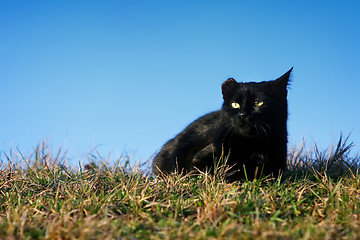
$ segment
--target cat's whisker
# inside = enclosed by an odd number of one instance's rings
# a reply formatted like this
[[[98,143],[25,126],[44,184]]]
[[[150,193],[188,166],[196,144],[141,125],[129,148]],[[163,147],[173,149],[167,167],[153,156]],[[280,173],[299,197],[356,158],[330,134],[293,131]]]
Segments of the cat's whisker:
[[[263,125],[267,126],[268,128],[268,126],[265,122],[261,121],[260,122],[256,122],[254,125],[256,130],[257,136],[259,138],[265,137],[267,141],[268,139],[269,141],[269,137],[266,129]]]
[[[263,134],[261,133],[265,133],[266,136],[266,133],[263,128],[260,124],[255,123],[255,127],[258,139],[262,138],[262,136]]]

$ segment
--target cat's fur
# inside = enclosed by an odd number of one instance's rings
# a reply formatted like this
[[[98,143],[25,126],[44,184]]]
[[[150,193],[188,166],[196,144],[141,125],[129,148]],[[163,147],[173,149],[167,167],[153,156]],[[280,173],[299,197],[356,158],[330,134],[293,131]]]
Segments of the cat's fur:
[[[210,113],[196,120],[174,138],[168,141],[154,158],[153,170],[156,175],[169,174],[175,171],[184,173],[197,170],[205,171],[206,170],[213,171],[218,164],[219,159],[225,160],[226,164],[231,167],[226,176],[230,181],[248,178],[249,180],[268,175],[278,176],[280,172],[286,168],[287,148],[287,118],[288,114],[287,97],[287,88],[291,71],[292,69],[274,81],[239,83],[231,78],[222,83],[222,91],[224,102],[221,110]]]

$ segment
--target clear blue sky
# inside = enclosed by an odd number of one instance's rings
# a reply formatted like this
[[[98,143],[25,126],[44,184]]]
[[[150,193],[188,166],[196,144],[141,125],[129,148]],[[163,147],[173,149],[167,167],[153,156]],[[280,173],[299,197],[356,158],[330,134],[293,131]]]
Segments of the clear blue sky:
[[[325,148],[336,142],[341,132],[346,135],[352,132],[351,140],[355,142],[355,154],[360,148],[360,76],[360,3],[356,1],[182,1],[20,1],[0,1],[0,149],[6,152],[17,147],[25,154],[30,153],[35,145],[45,139],[56,149],[61,146],[68,150],[71,160],[76,162],[95,147],[101,155],[114,160],[124,152],[144,161],[150,158],[166,141],[174,136],[196,118],[208,112],[219,109],[222,103],[220,85],[230,76],[239,81],[258,81],[275,79],[294,66],[293,81],[289,95],[289,146],[300,143],[304,137],[310,144],[314,142]]]

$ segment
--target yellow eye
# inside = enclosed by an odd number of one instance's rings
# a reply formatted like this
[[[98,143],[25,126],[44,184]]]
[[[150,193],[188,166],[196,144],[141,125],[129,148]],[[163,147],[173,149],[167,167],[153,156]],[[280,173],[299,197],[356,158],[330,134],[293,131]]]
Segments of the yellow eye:
[[[233,102],[232,104],[231,102],[231,107],[235,109],[239,109],[240,108],[240,104],[235,102]]]
[[[255,103],[255,105],[259,107],[263,105],[265,103],[262,101],[256,100]]]

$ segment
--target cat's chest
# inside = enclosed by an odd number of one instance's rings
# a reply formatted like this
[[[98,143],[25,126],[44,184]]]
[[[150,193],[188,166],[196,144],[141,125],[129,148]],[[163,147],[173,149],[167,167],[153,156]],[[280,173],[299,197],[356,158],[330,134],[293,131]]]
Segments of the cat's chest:
[[[266,142],[257,139],[253,139],[240,136],[231,136],[231,135],[223,138],[221,145],[221,148],[226,152],[230,152],[232,156],[233,155],[238,155],[240,156],[258,154],[266,154],[268,148]]]

